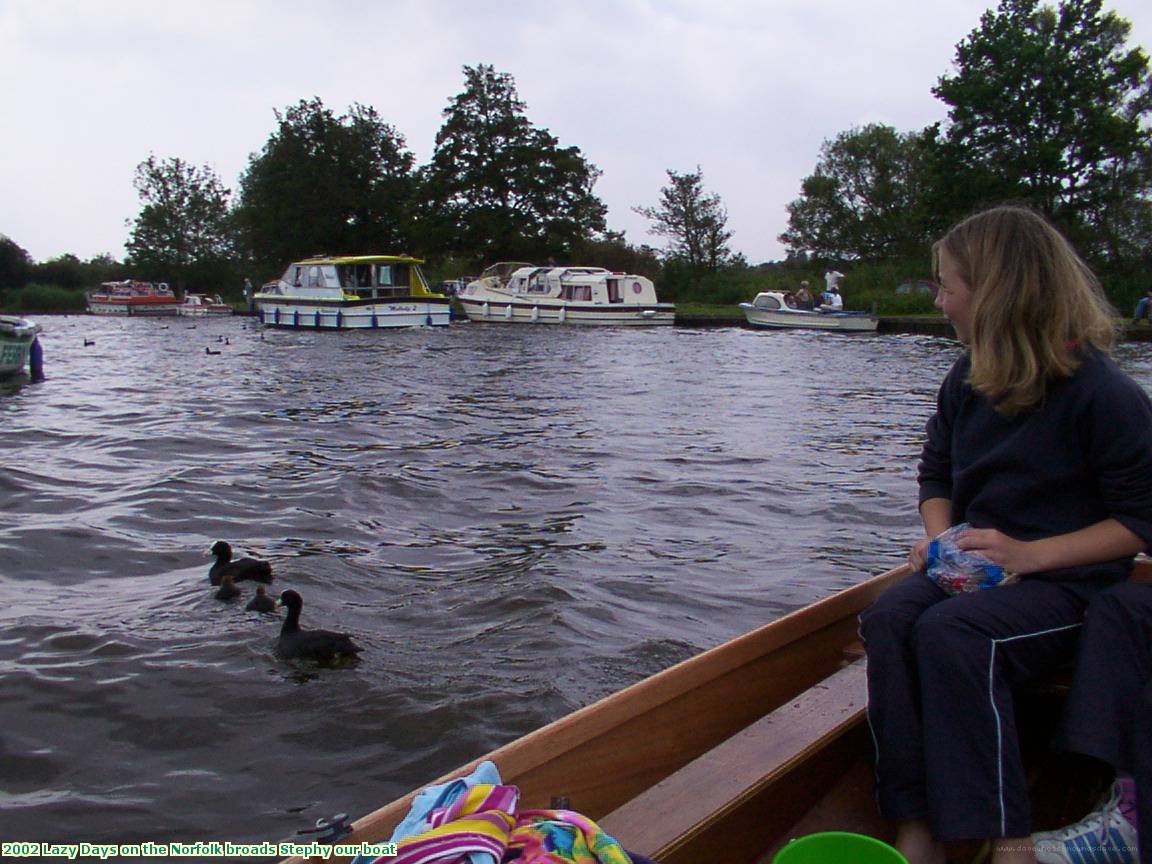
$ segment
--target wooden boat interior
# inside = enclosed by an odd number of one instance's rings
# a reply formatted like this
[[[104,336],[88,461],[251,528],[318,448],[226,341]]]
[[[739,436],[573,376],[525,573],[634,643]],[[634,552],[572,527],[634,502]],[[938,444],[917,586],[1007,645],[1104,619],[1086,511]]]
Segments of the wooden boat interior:
[[[627,849],[668,864],[713,861],[767,863],[788,840],[823,830],[852,831],[890,840],[892,827],[878,815],[874,798],[870,740],[865,717],[865,661],[857,633],[857,615],[890,585],[910,574],[906,565],[872,578],[692,658],[558,720],[440,778],[437,783],[470,773],[483,757],[494,760],[504,781],[520,787],[522,808],[550,807],[556,798],[568,799],[565,806],[591,817]],[[1049,748],[1067,681],[1054,679],[1019,688],[1016,711],[1033,793],[1034,816],[1037,829],[1054,828],[1083,816],[1100,790],[1082,783],[1068,757]],[[413,792],[354,822],[353,833],[338,840],[342,844],[386,842],[411,805]],[[949,862],[975,864],[987,854],[976,842],[949,845]],[[1152,562],[1140,561],[1133,578],[1152,583]]]

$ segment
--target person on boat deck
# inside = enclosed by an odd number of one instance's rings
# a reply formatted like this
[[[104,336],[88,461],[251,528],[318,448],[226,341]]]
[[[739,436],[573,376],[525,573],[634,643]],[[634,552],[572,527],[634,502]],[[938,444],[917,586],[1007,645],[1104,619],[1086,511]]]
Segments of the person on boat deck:
[[[797,301],[791,292],[785,292],[784,297],[785,305],[789,308],[793,309],[797,308]]]
[[[809,281],[801,281],[800,287],[795,296],[797,307],[804,310],[811,310],[815,304],[809,289]]]
[[[944,864],[944,841],[991,838],[991,863],[1033,862],[1028,791],[1015,728],[1011,687],[1018,681],[1045,674],[1072,658],[1085,609],[1095,595],[1128,577],[1134,556],[1152,545],[1152,402],[1107,356],[1115,334],[1112,314],[1097,281],[1063,236],[1040,216],[1027,208],[1003,206],[972,216],[953,228],[932,247],[940,287],[936,300],[966,348],[941,385],[918,466],[919,508],[926,535],[908,553],[913,575],[884,593],[859,619],[867,656],[868,716],[875,747],[878,802],[884,815],[898,822],[896,845],[912,864]],[[1013,584],[951,595],[925,575],[930,539],[961,522],[971,525],[956,542],[960,549],[983,556],[1019,578]]]
[[[1095,758],[1121,773],[1102,805],[1079,822],[1060,830],[1033,834],[1037,860],[1043,864],[1080,864],[1084,862],[1135,862],[1138,847],[1140,864],[1152,864],[1152,584],[1124,582],[1098,594],[1087,608],[1072,687],[1064,709],[1059,742],[1065,749]]]
[[[1136,306],[1132,323],[1134,325],[1140,322],[1143,318],[1147,317],[1152,324],[1152,286],[1146,292],[1145,296],[1140,299]]]
[[[843,301],[839,291],[838,286],[834,284],[829,289],[823,296],[823,307],[832,311],[843,311]]]

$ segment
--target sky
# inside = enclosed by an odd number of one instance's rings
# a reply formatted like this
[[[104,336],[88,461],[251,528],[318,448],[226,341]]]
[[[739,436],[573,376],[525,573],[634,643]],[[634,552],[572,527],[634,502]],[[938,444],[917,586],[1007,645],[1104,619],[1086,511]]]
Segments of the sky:
[[[798,197],[802,179],[814,171],[822,142],[854,127],[883,122],[905,133],[946,118],[945,106],[930,93],[939,76],[952,73],[955,50],[995,0],[569,0],[277,0],[0,0],[0,93],[6,116],[0,132],[0,230],[41,262],[69,252],[83,259],[106,253],[120,259],[140,202],[132,183],[136,166],[151,154],[211,167],[230,190],[277,126],[274,112],[315,96],[339,115],[355,102],[372,106],[403,135],[420,165],[430,158],[445,106],[464,86],[462,67],[485,63],[513,76],[530,121],[581,152],[603,172],[594,190],[608,208],[608,228],[625,232],[628,242],[664,245],[632,207],[656,205],[669,169],[682,173],[702,168],[706,191],[718,193],[727,209],[732,248],[753,263],[782,258],[788,203]],[[1106,0],[1105,6],[1133,23],[1129,44],[1152,52],[1152,5],[1146,0]]]

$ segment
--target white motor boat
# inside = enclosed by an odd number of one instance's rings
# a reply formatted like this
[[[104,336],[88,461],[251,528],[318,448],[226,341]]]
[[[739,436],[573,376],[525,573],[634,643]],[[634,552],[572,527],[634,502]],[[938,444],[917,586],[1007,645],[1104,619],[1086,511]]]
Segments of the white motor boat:
[[[194,317],[229,316],[233,314],[233,310],[231,306],[224,302],[220,295],[194,294],[190,293],[185,295],[183,302],[178,307],[178,315],[183,316]]]
[[[6,377],[22,374],[29,365],[34,378],[40,375],[39,344],[36,336],[43,331],[39,324],[17,316],[0,315],[0,377]]]
[[[540,267],[520,262],[502,262],[487,268],[479,278],[467,285],[457,298],[469,319],[475,322],[637,326],[673,324],[675,315],[675,304],[659,302],[652,281],[643,276],[615,272],[596,267]]]
[[[290,264],[278,281],[268,282],[252,298],[262,324],[277,327],[332,330],[377,329],[411,326],[448,326],[450,317],[450,298],[430,290],[419,265],[423,261],[405,256],[359,256],[311,258]]]
[[[741,307],[749,324],[755,327],[786,329],[813,329],[852,332],[875,332],[878,326],[878,316],[864,312],[844,312],[825,307],[809,310],[797,308],[783,292],[760,292],[751,303],[740,303]]]

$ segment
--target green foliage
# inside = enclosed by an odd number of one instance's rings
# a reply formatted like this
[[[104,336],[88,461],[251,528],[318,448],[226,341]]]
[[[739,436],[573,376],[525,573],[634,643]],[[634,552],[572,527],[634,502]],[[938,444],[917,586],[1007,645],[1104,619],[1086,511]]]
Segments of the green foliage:
[[[663,270],[657,251],[646,245],[635,247],[627,243],[623,232],[615,232],[607,231],[602,238],[589,239],[580,244],[574,249],[570,258],[557,263],[601,267],[614,271],[643,275],[655,281],[661,278]]]
[[[38,263],[32,267],[30,281],[44,285],[56,286],[68,290],[74,290],[94,287],[106,281],[134,277],[132,267],[117,261],[107,254],[98,256],[83,262],[75,255],[67,253],[47,261]],[[161,274],[160,279],[167,278]]]
[[[669,260],[677,260],[686,264],[690,271],[714,273],[731,261],[732,256],[727,244],[732,235],[727,228],[727,213],[718,194],[704,192],[702,170],[699,165],[695,172],[681,174],[668,169],[669,184],[661,189],[659,206],[653,207],[634,207],[633,211],[647,218],[652,224],[650,233],[667,238],[669,242],[667,256]]]
[[[604,229],[606,207],[591,191],[600,173],[575,146],[563,148],[547,130],[534,127],[525,116],[525,104],[519,99],[513,77],[482,63],[476,67],[464,66],[465,90],[453,98],[443,113],[445,120],[438,133],[431,162],[423,171],[422,233],[427,248],[473,260],[477,265],[502,260],[543,261],[568,255],[578,245]]]
[[[57,285],[32,283],[14,291],[7,292],[0,307],[19,313],[57,313],[80,312],[86,310],[86,300],[84,290],[75,288],[68,288]]]
[[[399,254],[411,250],[414,237],[411,229],[415,204],[414,158],[400,133],[382,120],[373,107],[354,105],[345,114],[337,116],[317,97],[276,113],[278,125],[258,155],[254,153],[240,182],[241,203],[236,214],[248,252],[267,276],[280,271],[288,262],[317,254]]]
[[[32,260],[27,251],[6,236],[0,234],[0,289],[19,287],[27,283],[31,269]]]
[[[821,258],[849,260],[905,256],[918,250],[926,250],[937,226],[922,205],[930,178],[931,151],[925,133],[900,134],[892,127],[875,124],[843,132],[831,141],[825,141],[814,173],[802,181],[801,197],[788,205],[789,227],[778,239],[795,252],[805,251]]]
[[[1111,12],[1102,12],[1102,0],[1065,0],[1054,9],[1034,0],[1001,0],[998,9],[984,13],[979,27],[957,46],[954,75],[942,77],[932,92],[949,106],[949,121],[938,153],[943,164],[935,201],[955,215],[1007,199],[1023,201],[1051,216],[1068,234],[1081,253],[1100,261],[1132,256],[1152,240],[1152,127],[1152,81],[1145,52],[1124,47],[1131,25]]]
[[[185,287],[194,268],[209,262],[227,259],[235,252],[234,232],[229,209],[230,192],[221,182],[209,166],[196,167],[179,158],[170,158],[161,162],[152,155],[138,165],[134,185],[144,205],[135,220],[126,246],[133,264],[180,288]]]

